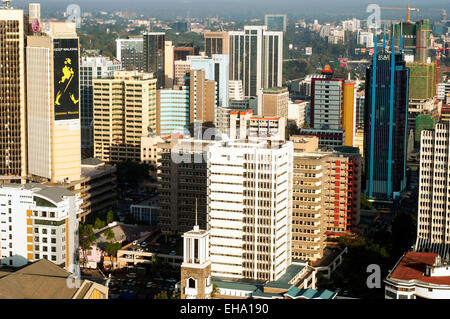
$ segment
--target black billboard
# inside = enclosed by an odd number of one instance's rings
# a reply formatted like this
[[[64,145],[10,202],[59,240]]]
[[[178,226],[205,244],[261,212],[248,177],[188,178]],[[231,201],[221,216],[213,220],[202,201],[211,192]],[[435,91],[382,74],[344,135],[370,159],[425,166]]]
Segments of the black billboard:
[[[54,39],[54,94],[55,121],[62,120],[79,119],[80,100],[79,93],[79,62],[78,39]]]

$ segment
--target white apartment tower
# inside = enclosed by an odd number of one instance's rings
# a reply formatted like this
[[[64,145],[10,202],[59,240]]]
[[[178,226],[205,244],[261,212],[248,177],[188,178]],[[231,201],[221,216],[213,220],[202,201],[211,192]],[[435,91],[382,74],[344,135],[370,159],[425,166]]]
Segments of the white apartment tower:
[[[272,141],[265,139],[221,141],[208,147],[208,225],[211,233],[210,241],[211,269],[213,277],[241,279],[266,280],[271,281],[279,279],[291,263],[292,188],[292,169],[293,147],[292,142]]]
[[[419,191],[417,240],[415,248],[417,251],[427,249],[442,256],[446,256],[450,239],[450,209],[448,204],[450,200],[450,174],[448,168],[450,157],[449,139],[450,135],[450,126],[446,123],[437,123],[434,130],[422,130],[421,134],[420,155]]]
[[[40,259],[47,259],[58,265],[69,269],[78,264],[78,221],[77,216],[81,211],[80,207],[82,200],[74,193],[62,187],[55,187],[32,183],[22,185],[18,184],[4,184],[0,186],[0,259],[2,265],[19,267]]]

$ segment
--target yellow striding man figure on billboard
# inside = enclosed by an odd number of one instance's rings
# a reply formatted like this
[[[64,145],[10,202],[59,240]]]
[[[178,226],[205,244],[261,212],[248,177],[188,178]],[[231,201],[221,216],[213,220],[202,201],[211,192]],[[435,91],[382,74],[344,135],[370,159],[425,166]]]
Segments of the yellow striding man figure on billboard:
[[[64,61],[65,66],[62,69],[63,76],[62,76],[60,81],[57,83],[65,83],[67,79],[67,84],[65,87],[63,92],[61,92],[61,90],[58,91],[55,102],[56,105],[60,105],[59,101],[61,97],[66,91],[74,76],[74,72],[72,67],[70,66],[72,63],[70,58],[66,58],[65,63]],[[79,100],[76,100],[74,94],[68,91],[70,98],[74,104],[78,104]]]

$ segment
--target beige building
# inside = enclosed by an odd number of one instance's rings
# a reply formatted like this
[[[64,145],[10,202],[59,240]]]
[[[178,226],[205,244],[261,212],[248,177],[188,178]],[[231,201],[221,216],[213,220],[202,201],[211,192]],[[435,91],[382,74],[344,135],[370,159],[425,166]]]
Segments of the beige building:
[[[275,88],[264,89],[262,92],[262,115],[267,116],[277,116],[281,117],[288,118],[288,113],[289,93],[287,88],[281,87],[273,87]]]
[[[184,85],[185,81],[184,76],[185,78],[186,74],[190,69],[190,60],[185,60],[187,61],[182,60],[178,60],[174,62],[174,85],[180,86]]]
[[[152,132],[156,132],[156,80],[151,73],[140,73],[136,71],[116,71],[113,79],[97,79],[93,80],[94,92],[94,157],[95,157],[107,162],[117,162],[128,159],[138,161],[141,159],[140,150],[141,136],[147,136]]]
[[[174,83],[174,46],[171,41],[165,41],[164,56],[165,62],[164,62],[165,84],[165,88],[172,88]]]
[[[416,251],[427,249],[431,252],[443,255],[447,254],[450,237],[449,225],[450,219],[450,210],[448,204],[450,200],[448,189],[450,178],[448,170],[449,156],[450,124],[442,122],[437,123],[434,130],[422,130],[421,134],[420,153],[419,194],[417,227],[417,234]]]
[[[285,118],[281,117],[257,116],[253,116],[253,112],[251,110],[242,112],[236,111],[231,111],[229,117],[230,124],[228,136],[232,139],[245,139],[251,137],[268,137],[272,139],[285,140],[286,122]]]
[[[35,35],[27,37],[26,59],[27,63],[27,106],[28,136],[28,173],[32,176],[43,177],[54,183],[80,179],[81,171],[81,144],[80,127],[79,56],[79,46],[75,23],[51,23],[49,33],[45,35]]]
[[[0,28],[2,36],[0,36],[0,111],[0,183],[4,180],[8,182],[11,181],[19,180],[27,175],[26,117],[25,81],[24,22],[24,10],[0,9]]]
[[[204,32],[204,44],[205,52],[206,56],[210,57],[214,54],[229,54],[229,33],[226,31],[220,31],[216,32]]]

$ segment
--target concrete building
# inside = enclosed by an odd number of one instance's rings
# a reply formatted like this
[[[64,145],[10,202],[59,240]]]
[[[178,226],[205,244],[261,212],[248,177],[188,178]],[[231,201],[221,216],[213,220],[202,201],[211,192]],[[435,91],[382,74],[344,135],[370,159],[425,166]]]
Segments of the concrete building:
[[[106,162],[118,162],[129,159],[139,161],[141,157],[140,152],[140,144],[142,136],[147,136],[151,133],[156,131],[157,116],[156,111],[156,80],[151,74],[145,73],[139,73],[135,71],[116,71],[114,77],[110,79],[96,79],[93,81],[94,87],[94,157]]]
[[[229,117],[229,130],[227,133],[221,132],[227,134],[232,141],[233,139],[243,140],[256,137],[273,139],[278,140],[285,140],[286,128],[286,120],[282,117],[268,117],[254,116],[251,110],[242,112],[235,111],[231,111]]]
[[[291,263],[291,246],[292,186],[290,182],[292,175],[292,143],[262,139],[243,141],[223,141],[208,146],[208,228],[211,232],[210,239],[211,267],[212,275],[224,278],[247,279],[273,281],[282,277]]]
[[[241,80],[243,84],[244,97],[258,96],[259,100],[258,115],[262,114],[262,109],[261,90],[265,88],[282,87],[283,32],[279,31],[267,31],[266,26],[245,26],[243,31],[229,31],[230,41],[229,45],[230,63],[230,80]]]
[[[165,60],[164,64],[165,84],[165,88],[172,88],[174,83],[174,61],[175,63],[174,54],[174,48],[175,48],[171,41],[165,41],[164,56]]]
[[[150,225],[155,226],[158,224],[158,220],[159,208],[156,197],[150,198],[137,203],[130,205],[130,214],[136,221]]]
[[[180,86],[184,85],[186,80],[185,78],[186,74],[190,69],[190,60],[182,61],[184,60],[177,60],[179,61],[174,61],[174,85]]]
[[[207,57],[211,57],[215,54],[229,54],[229,33],[226,31],[222,31],[218,32],[204,32],[204,47],[205,53]]]
[[[289,93],[287,88],[273,87],[274,88],[263,89],[262,94],[262,112],[256,114],[263,116],[277,116],[281,117],[288,118],[288,111]]]
[[[319,146],[329,146],[331,147],[344,145],[345,141],[345,131],[341,130],[324,129],[320,129],[308,128],[305,127],[300,129],[300,135],[313,135],[318,137],[319,141]]]
[[[51,187],[41,184],[29,183],[24,185],[16,184],[4,184],[0,186],[0,192],[1,248],[0,252],[2,265],[19,267],[40,259],[47,259],[60,266],[69,269],[78,264],[78,216],[81,212],[80,207],[82,201],[77,195],[61,187]]]
[[[157,166],[158,154],[158,144],[164,142],[164,139],[159,136],[145,136],[141,137],[141,157],[140,161],[144,163],[150,164],[150,165],[155,167]]]
[[[92,156],[93,150],[93,84],[92,80],[98,78],[109,78],[113,77],[115,71],[121,69],[122,65],[120,61],[106,57],[100,56],[82,56],[80,70],[80,93],[81,97],[80,102],[81,139],[82,158],[90,157],[88,155]]]
[[[116,58],[122,63],[122,67],[126,70],[131,71],[144,71],[144,65],[143,36],[130,36],[126,39],[116,39]]]
[[[415,247],[416,251],[422,251],[427,250],[445,256],[448,254],[450,241],[450,233],[447,226],[450,220],[450,212],[447,203],[449,199],[446,185],[448,185],[450,178],[446,168],[449,161],[449,151],[450,127],[448,123],[437,123],[434,130],[424,130],[421,132],[420,155],[419,194],[417,228],[417,241]]]
[[[26,131],[27,127],[26,112],[26,100],[25,83],[26,79],[25,66],[25,54],[24,43],[25,39],[24,20],[24,14],[23,10],[17,10],[6,8],[0,8],[0,29],[8,33],[8,37],[4,36],[0,37],[0,47],[4,48],[8,47],[8,55],[3,49],[0,53],[0,62],[1,66],[0,73],[0,109],[2,110],[0,116],[0,182],[17,181],[27,176],[27,141]]]
[[[229,100],[244,100],[244,95],[242,85],[242,81],[238,80],[230,80],[229,83],[229,90],[228,97],[229,95]]]
[[[159,202],[159,224],[162,234],[166,236],[183,234],[193,228],[195,220],[197,201],[198,224],[202,229],[206,229],[207,219],[207,181],[206,146],[213,141],[185,139],[172,139],[158,144],[159,152],[158,164]]]
[[[309,102],[301,100],[293,101],[289,100],[288,103],[288,122],[290,121],[295,122],[298,128],[302,128],[305,125],[306,121],[306,114],[309,104]]]
[[[80,101],[79,52],[79,41],[76,31],[75,23],[56,22],[49,24],[50,30],[48,34],[37,34],[27,37],[27,55],[26,59],[27,67],[27,114],[28,154],[28,175],[45,178],[55,183],[80,179],[81,171]]]
[[[442,258],[439,254],[430,252],[415,252],[411,251],[404,254],[400,259],[384,281],[385,285],[385,299],[450,299],[450,279],[449,262],[448,258]]]
[[[157,117],[158,117],[156,129],[156,136],[166,137],[175,134],[188,135],[190,126],[190,86],[183,86],[179,87],[175,87],[172,89],[157,90]]]

